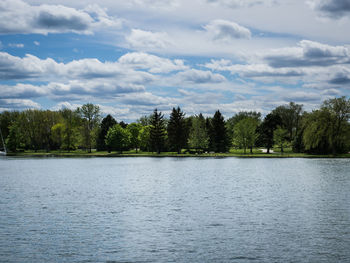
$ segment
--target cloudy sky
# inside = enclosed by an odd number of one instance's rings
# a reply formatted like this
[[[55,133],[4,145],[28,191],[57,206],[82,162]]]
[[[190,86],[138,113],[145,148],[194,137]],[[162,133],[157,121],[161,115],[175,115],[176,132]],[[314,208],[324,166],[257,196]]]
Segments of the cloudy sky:
[[[350,0],[137,0],[87,0],[83,1],[59,0],[0,0],[0,111],[33,108],[56,110],[65,107],[74,108],[88,102],[100,105],[104,114],[112,114],[119,120],[132,121],[143,115],[150,114],[155,107],[167,114],[174,107],[178,105],[189,115],[203,113],[210,116],[219,108],[227,118],[242,110],[256,110],[265,114],[277,106],[293,101],[304,105],[306,110],[317,108],[324,99],[350,95]]]

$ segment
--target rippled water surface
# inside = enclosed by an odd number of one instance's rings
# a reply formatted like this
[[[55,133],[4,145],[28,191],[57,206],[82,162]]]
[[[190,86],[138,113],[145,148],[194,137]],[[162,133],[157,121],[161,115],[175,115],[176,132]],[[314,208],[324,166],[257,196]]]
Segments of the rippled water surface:
[[[20,159],[2,158],[0,162],[0,262],[300,262],[350,262],[350,159],[247,159],[231,158],[215,159],[197,158],[114,158]]]

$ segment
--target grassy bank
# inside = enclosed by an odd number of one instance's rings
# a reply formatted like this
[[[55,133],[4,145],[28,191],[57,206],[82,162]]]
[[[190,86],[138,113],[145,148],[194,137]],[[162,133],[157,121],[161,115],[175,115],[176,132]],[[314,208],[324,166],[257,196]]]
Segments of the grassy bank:
[[[159,154],[148,152],[144,152],[138,151],[137,153],[134,151],[126,151],[122,153],[117,152],[97,151],[94,150],[90,153],[82,150],[70,151],[71,152],[63,151],[52,151],[48,152],[44,151],[26,151],[14,153],[8,153],[8,156],[29,157],[231,157],[254,158],[350,158],[350,154],[330,155],[317,155],[302,153],[293,153],[290,149],[286,149],[283,153],[276,151],[270,154],[264,153],[259,149],[254,149],[252,154],[248,152],[245,154],[243,150],[239,149],[232,149],[227,153],[204,153],[200,154],[190,153],[184,153],[178,154],[175,152],[163,152]]]

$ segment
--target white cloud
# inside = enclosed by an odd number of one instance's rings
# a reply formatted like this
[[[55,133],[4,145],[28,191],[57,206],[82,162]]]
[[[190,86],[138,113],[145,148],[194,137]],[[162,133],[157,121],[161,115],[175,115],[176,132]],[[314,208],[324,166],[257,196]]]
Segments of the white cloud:
[[[160,9],[167,9],[176,7],[179,4],[177,0],[129,0],[128,3],[130,5],[137,6],[141,6],[154,9],[162,8]]]
[[[107,26],[116,27],[121,25],[121,21],[115,18],[111,18],[101,11],[98,6],[95,6],[94,10],[98,10],[97,12],[92,10],[81,10],[61,5],[49,5],[45,4],[37,6],[27,4],[27,3],[21,0],[4,0],[0,2],[0,34],[22,34],[36,33],[40,34],[73,32],[77,33],[88,34],[99,28]],[[87,11],[93,11],[91,14]]]
[[[19,83],[13,86],[5,85],[0,85],[0,98],[14,98],[18,99],[25,98],[25,99],[30,98],[42,97],[43,96],[48,95],[48,89],[45,88],[40,86],[37,86],[29,84],[23,84]]]
[[[217,4],[217,5],[221,5],[233,8],[246,7],[250,7],[256,5],[269,5],[276,2],[277,1],[271,0],[204,0],[208,3]]]
[[[140,93],[129,95],[131,94],[127,94],[121,98],[121,102],[125,104],[129,104],[139,106],[148,106],[155,107],[163,105],[171,105],[171,103],[168,98],[163,97],[155,95],[149,92],[143,92],[145,93]]]
[[[24,48],[24,44],[20,43],[9,43],[8,46],[12,48]]]
[[[244,39],[249,39],[251,38],[251,34],[250,30],[231,21],[221,20],[213,20],[208,24],[204,27],[210,36],[215,40],[221,40]]]
[[[45,81],[58,79],[62,80],[63,79],[69,80],[73,78],[84,80],[95,79],[118,79],[119,83],[126,83],[143,84],[151,82],[154,78],[150,73],[140,71],[136,71],[117,62],[102,62],[97,59],[88,59],[74,60],[68,63],[58,63],[54,60],[50,58],[43,60],[35,56],[28,54],[23,58],[17,57],[4,52],[0,52],[0,79],[8,80],[17,79],[35,79]]]
[[[63,101],[65,102],[60,102],[54,106],[50,108],[52,109],[50,110],[54,110],[56,111],[64,109],[68,109],[73,110],[77,109],[77,108],[82,106],[82,104],[74,104],[67,101]]]
[[[177,75],[180,79],[180,83],[182,82],[186,82],[198,84],[218,83],[226,81],[225,77],[219,74],[213,73],[210,71],[206,71],[194,69],[191,69],[183,72],[179,72]]]
[[[31,108],[39,109],[40,107],[41,106],[37,103],[31,100],[25,99],[0,99],[0,110],[21,110]]]
[[[338,19],[339,18],[350,15],[350,1],[348,0],[312,0],[308,1],[308,3],[313,9],[319,12],[324,15],[329,17]]]
[[[164,49],[170,46],[171,42],[167,33],[163,32],[156,32],[146,31],[138,29],[132,29],[130,35],[129,35],[125,38],[132,48],[143,50]]]
[[[132,53],[128,53],[119,58],[118,62],[123,65],[128,66],[135,69],[145,69],[152,73],[166,73],[174,71],[189,69],[187,68],[189,67],[184,65],[184,61],[179,59],[172,60],[141,52],[134,52]]]
[[[298,43],[298,47],[278,49],[272,50],[266,54],[262,55],[265,61],[267,61],[270,66],[275,67],[296,67],[319,66],[329,66],[337,64],[345,64],[350,63],[350,51],[348,47],[344,46],[332,46],[312,41],[307,40],[303,40]]]

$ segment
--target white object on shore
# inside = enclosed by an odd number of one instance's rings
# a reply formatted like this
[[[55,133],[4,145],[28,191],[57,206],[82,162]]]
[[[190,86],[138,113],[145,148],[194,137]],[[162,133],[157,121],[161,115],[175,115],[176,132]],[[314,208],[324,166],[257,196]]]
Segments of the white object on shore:
[[[267,153],[267,149],[260,149],[263,153]],[[274,153],[275,152],[271,149],[270,148],[270,153]]]
[[[0,134],[3,147],[4,151],[0,151],[0,155],[7,155],[6,146],[2,135],[1,128],[0,130]]]

